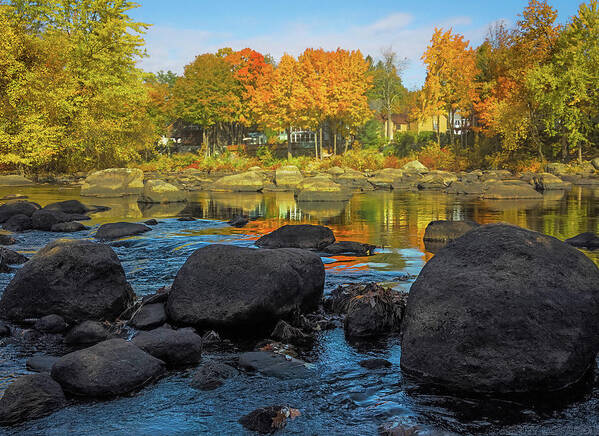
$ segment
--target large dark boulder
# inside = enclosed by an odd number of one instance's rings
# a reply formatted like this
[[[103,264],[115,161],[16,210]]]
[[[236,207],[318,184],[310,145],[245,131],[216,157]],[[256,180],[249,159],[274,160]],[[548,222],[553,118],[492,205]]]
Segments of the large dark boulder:
[[[109,338],[109,333],[102,323],[95,321],[85,321],[69,330],[69,331],[65,337],[65,342],[70,345],[92,345],[105,340]]]
[[[599,249],[599,236],[594,233],[590,232],[586,232],[565,240],[566,243],[575,247],[585,248],[593,250],[595,249]]]
[[[30,217],[35,211],[40,209],[39,205],[35,203],[26,201],[15,201],[0,205],[0,223],[4,223],[14,215],[24,215]]]
[[[4,262],[5,264],[10,265],[19,265],[23,264],[28,261],[28,258],[25,256],[12,250],[0,247],[0,263]]]
[[[66,399],[60,385],[47,374],[32,374],[21,376],[9,385],[0,401],[0,425],[13,425],[21,422],[39,418],[50,414],[57,410],[66,406]]]
[[[303,225],[286,225],[268,234],[263,236],[256,241],[257,246],[263,248],[296,248],[321,250],[335,242],[335,237],[331,229],[318,225],[301,224]]]
[[[32,229],[33,227],[32,221],[31,217],[24,214],[17,214],[12,216],[3,223],[3,229],[8,231],[15,232],[21,232]]]
[[[77,220],[84,219],[89,219],[89,216],[81,215],[68,214],[58,210],[46,209],[41,209],[33,213],[31,217],[32,222],[32,226],[34,229],[46,231],[51,231],[53,227],[61,223],[66,223]]]
[[[117,223],[111,223],[100,226],[95,235],[95,238],[101,240],[112,240],[128,236],[131,236],[144,233],[153,229],[143,224],[123,222],[119,222]]]
[[[49,230],[53,232],[68,233],[78,232],[80,231],[89,230],[89,228],[81,223],[74,221],[70,222],[66,222],[53,224]]]
[[[43,317],[36,321],[34,328],[40,332],[54,334],[63,332],[67,329],[67,325],[64,319],[60,315],[52,314]]]
[[[53,366],[59,359],[59,357],[41,354],[37,354],[28,359],[26,363],[26,368],[30,371],[41,373],[45,373],[50,374]]]
[[[49,210],[54,210],[62,212],[68,214],[85,214],[91,210],[92,210],[77,200],[68,200],[64,201],[53,203],[47,205],[42,209]]]
[[[100,343],[88,348],[70,353],[60,358],[52,368],[51,376],[62,386],[65,391],[75,395],[94,397],[109,397],[127,394],[140,388],[164,372],[164,363],[145,352],[132,343],[121,339],[112,339]]]
[[[178,272],[171,289],[167,304],[167,313],[170,320],[176,324],[229,329],[234,328],[249,334],[257,332],[259,325],[273,325],[279,319],[287,316],[296,309],[307,311],[315,308],[322,297],[324,282],[324,266],[319,256],[308,251],[295,249],[259,250],[229,245],[209,245],[195,251]]]
[[[163,303],[144,304],[133,316],[129,323],[131,326],[139,330],[149,330],[162,326],[167,320],[165,308]]]
[[[599,346],[599,271],[595,264],[581,252],[554,238],[507,224],[495,224],[478,227],[449,244],[427,263],[411,288],[404,317],[401,364],[406,372],[454,389],[490,393],[510,393],[560,390],[578,382],[594,364]]]
[[[68,322],[87,320],[114,320],[132,303],[134,295],[130,286],[127,282],[122,266],[117,256],[110,246],[81,240],[55,240],[40,250],[18,271],[0,298],[0,316],[19,322],[28,318],[37,318],[51,314],[61,315]]]
[[[201,360],[202,348],[202,341],[201,337],[188,328],[177,330],[162,328],[151,330],[138,333],[132,340],[135,345],[155,357],[163,361],[170,366],[183,366],[197,363]]]
[[[376,246],[369,244],[352,241],[340,241],[327,246],[323,250],[324,253],[336,255],[341,254],[345,254],[361,256],[368,256],[373,255],[376,248]]]

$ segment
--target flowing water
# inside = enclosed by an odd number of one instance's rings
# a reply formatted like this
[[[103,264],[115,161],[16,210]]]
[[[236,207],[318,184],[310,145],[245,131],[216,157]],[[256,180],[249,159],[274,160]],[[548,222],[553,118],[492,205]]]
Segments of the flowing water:
[[[259,407],[284,403],[301,411],[302,415],[289,423],[280,434],[313,435],[372,435],[382,423],[395,422],[464,434],[549,435],[599,434],[599,380],[593,377],[583,389],[559,397],[531,400],[476,398],[460,398],[422,387],[402,374],[399,366],[401,350],[397,337],[357,346],[346,343],[341,327],[318,334],[314,347],[303,352],[302,357],[314,365],[313,378],[283,381],[254,374],[242,373],[217,390],[204,392],[190,388],[192,369],[175,372],[133,395],[109,401],[72,401],[68,407],[48,417],[9,429],[0,429],[0,434],[53,435],[239,435],[248,434],[237,421],[242,416]],[[158,219],[161,223],[150,232],[110,243],[122,261],[128,279],[139,296],[150,293],[172,282],[179,268],[193,251],[206,244],[217,243],[251,246],[259,236],[287,223],[317,223],[332,227],[338,240],[353,240],[372,243],[381,248],[369,258],[338,256],[323,258],[326,268],[325,294],[340,284],[371,281],[392,283],[396,289],[407,291],[419,271],[433,254],[426,251],[422,238],[426,225],[433,219],[470,219],[481,223],[508,222],[564,239],[586,231],[599,232],[599,190],[574,188],[571,192],[550,193],[538,200],[486,201],[431,192],[399,193],[381,191],[356,195],[348,202],[298,203],[290,193],[243,194],[191,192],[188,204],[141,206],[133,199],[100,199],[80,198],[78,188],[41,186],[27,188],[0,188],[0,198],[9,194],[23,194],[42,205],[68,199],[81,199],[84,203],[110,206],[110,210],[92,215],[91,230],[65,236],[71,238],[91,238],[98,225],[108,222]],[[15,377],[27,373],[24,362],[35,352],[64,353],[62,344],[5,339],[0,342],[0,393]],[[18,235],[19,243],[13,248],[25,254],[31,254],[59,235],[35,231]],[[359,366],[358,361],[373,357],[385,358],[393,364],[392,368],[370,371]],[[224,222],[239,212],[254,218],[244,229],[233,229]],[[234,362],[236,350],[204,353],[206,359]],[[13,276],[0,273],[0,293]],[[179,216],[193,216],[199,220],[182,222],[175,219]],[[598,265],[599,253],[585,252]]]

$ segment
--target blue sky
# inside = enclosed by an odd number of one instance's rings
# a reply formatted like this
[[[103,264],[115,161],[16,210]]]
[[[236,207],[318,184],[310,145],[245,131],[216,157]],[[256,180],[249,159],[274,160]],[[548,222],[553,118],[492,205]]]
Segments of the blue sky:
[[[419,58],[429,42],[434,26],[454,29],[476,45],[483,40],[489,25],[498,20],[503,20],[509,25],[515,23],[529,0],[469,1],[465,0],[443,1],[438,0],[404,1],[378,0],[374,2],[347,0],[246,1],[228,0],[224,1],[184,0],[137,0],[142,6],[131,13],[135,18],[152,25],[146,35],[148,57],[141,61],[141,67],[148,71],[171,70],[179,73],[198,54],[215,51],[222,47],[242,48],[250,47],[264,53],[270,53],[277,59],[285,52],[296,55],[308,47],[359,49],[364,53],[377,57],[383,49],[391,46],[403,58],[407,58],[407,67],[403,74],[404,83],[410,88],[419,87],[424,80],[425,71]],[[577,10],[580,0],[554,0],[549,3],[558,9],[560,22],[566,22]]]

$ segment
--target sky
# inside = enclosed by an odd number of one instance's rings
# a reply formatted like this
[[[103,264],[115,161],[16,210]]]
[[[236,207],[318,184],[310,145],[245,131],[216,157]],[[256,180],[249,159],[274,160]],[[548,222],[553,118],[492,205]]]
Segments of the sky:
[[[391,47],[407,65],[401,76],[408,89],[418,89],[424,81],[425,69],[420,58],[429,42],[435,27],[449,28],[464,35],[474,47],[482,42],[490,25],[501,19],[509,26],[515,24],[529,0],[445,0],[395,1],[379,0],[373,2],[352,0],[239,1],[235,0],[136,0],[141,6],[130,13],[135,19],[152,25],[145,34],[147,55],[139,64],[146,71],[170,70],[178,73],[199,54],[215,51],[223,47],[230,47],[236,50],[249,47],[265,54],[269,53],[278,60],[284,52],[296,56],[308,47],[332,50],[339,48],[361,50],[363,54],[378,58],[383,50]],[[580,0],[550,0],[550,4],[558,9],[560,22],[564,23],[576,13]]]

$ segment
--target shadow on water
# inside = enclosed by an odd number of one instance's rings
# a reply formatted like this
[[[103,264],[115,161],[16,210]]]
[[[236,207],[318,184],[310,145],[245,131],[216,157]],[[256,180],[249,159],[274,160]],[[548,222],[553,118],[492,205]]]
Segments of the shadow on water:
[[[299,351],[302,357],[313,364],[313,376],[305,379],[284,381],[242,372],[216,391],[201,392],[189,387],[193,370],[174,372],[132,396],[104,402],[73,402],[69,407],[50,416],[13,429],[0,429],[0,434],[52,435],[75,434],[138,435],[173,434],[246,434],[236,420],[258,407],[274,404],[288,404],[301,410],[302,416],[288,425],[282,434],[375,434],[382,423],[393,421],[467,434],[538,435],[596,434],[599,427],[599,383],[592,376],[583,388],[548,399],[498,399],[451,395],[416,383],[400,371],[401,348],[397,336],[371,343],[351,344],[345,340],[342,327],[319,333],[312,347]],[[548,193],[540,200],[486,201],[431,192],[374,192],[356,195],[344,202],[297,202],[293,194],[283,192],[242,194],[198,192],[189,193],[189,203],[169,205],[139,205],[135,198],[115,199],[80,198],[78,188],[42,187],[0,189],[0,197],[18,192],[43,205],[67,199],[81,199],[84,203],[110,206],[111,210],[92,214],[91,230],[65,236],[71,238],[92,238],[96,228],[102,223],[157,218],[160,223],[150,232],[110,243],[122,262],[129,281],[138,295],[145,295],[171,283],[182,264],[199,247],[213,242],[251,247],[259,236],[288,223],[316,223],[330,225],[338,240],[353,240],[373,244],[380,248],[372,257],[332,256],[322,257],[326,267],[325,293],[341,284],[368,281],[391,283],[397,289],[407,291],[423,266],[434,255],[423,245],[422,236],[429,221],[443,219],[470,219],[480,223],[509,222],[563,239],[588,231],[599,232],[599,190],[575,188],[567,193]],[[62,354],[62,345],[46,342],[2,339],[0,343],[0,391],[18,375],[26,373],[25,360],[36,352]],[[18,243],[14,248],[30,255],[59,235],[47,232],[26,232],[17,235]],[[391,368],[367,370],[358,365],[366,358],[383,358],[391,362]],[[244,229],[229,228],[224,222],[237,214],[248,214],[252,219]],[[206,351],[205,359],[235,362],[234,351]],[[0,273],[0,291],[5,288],[12,276]],[[196,221],[177,221],[178,216],[194,216]],[[599,264],[599,252],[585,252]],[[245,349],[253,345],[245,343],[238,346]]]

